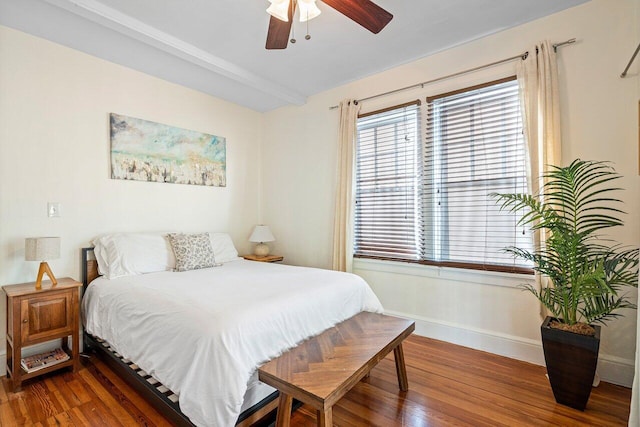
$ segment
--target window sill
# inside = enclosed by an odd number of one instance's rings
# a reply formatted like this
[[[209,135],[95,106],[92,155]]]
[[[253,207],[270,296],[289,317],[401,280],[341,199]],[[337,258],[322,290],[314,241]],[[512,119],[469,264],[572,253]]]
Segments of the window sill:
[[[534,276],[530,274],[524,274],[488,271],[427,265],[384,260],[361,258],[354,258],[353,263],[353,270],[380,272],[406,275],[432,278],[441,280],[461,282],[492,286],[515,288],[522,284],[534,284],[535,280]]]

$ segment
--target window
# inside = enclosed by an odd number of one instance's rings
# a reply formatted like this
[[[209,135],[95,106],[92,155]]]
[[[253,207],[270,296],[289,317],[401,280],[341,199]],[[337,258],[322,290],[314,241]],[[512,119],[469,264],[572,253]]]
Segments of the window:
[[[516,225],[522,214],[510,214],[501,210],[489,193],[527,192],[525,150],[517,80],[511,78],[438,96],[427,98],[425,124],[421,123],[420,105],[415,103],[361,116],[358,120],[355,235],[354,252],[355,256],[405,260],[431,264],[506,271],[526,271],[532,267],[504,253],[501,249],[508,246],[531,248],[531,236],[528,230]],[[420,128],[426,130],[422,139]]]
[[[355,240],[354,254],[358,255],[416,260],[420,259],[420,238],[418,193],[419,147],[419,101],[366,115],[361,115],[358,120],[357,131],[356,181]]]

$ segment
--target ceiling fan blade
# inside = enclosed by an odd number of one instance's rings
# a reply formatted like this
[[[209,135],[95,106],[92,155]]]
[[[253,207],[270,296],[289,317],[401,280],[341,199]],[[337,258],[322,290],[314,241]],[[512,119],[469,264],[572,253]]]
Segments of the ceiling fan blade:
[[[376,34],[380,32],[392,19],[393,15],[369,0],[322,0],[322,2],[333,8],[372,32]]]
[[[291,1],[289,5],[288,16],[288,23],[272,16],[270,18],[265,49],[285,49],[288,43],[296,5],[297,2]]]

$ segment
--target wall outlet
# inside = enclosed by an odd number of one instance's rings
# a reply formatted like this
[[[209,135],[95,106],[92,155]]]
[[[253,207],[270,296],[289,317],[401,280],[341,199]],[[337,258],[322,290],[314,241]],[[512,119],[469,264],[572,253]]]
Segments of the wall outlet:
[[[53,217],[61,217],[61,204],[58,202],[48,202],[47,207],[47,209],[48,217],[52,218]]]

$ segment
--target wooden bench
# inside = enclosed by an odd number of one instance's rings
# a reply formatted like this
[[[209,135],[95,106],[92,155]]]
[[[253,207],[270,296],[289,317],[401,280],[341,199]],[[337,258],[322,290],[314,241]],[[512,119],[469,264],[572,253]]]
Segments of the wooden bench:
[[[313,338],[309,339],[259,368],[259,380],[280,390],[276,425],[280,427],[289,426],[293,398],[310,405],[317,410],[319,427],[332,427],[332,406],[364,377],[382,359],[393,350],[400,391],[409,390],[402,347],[402,341],[414,331],[415,323],[408,320],[374,313],[362,312]]]

